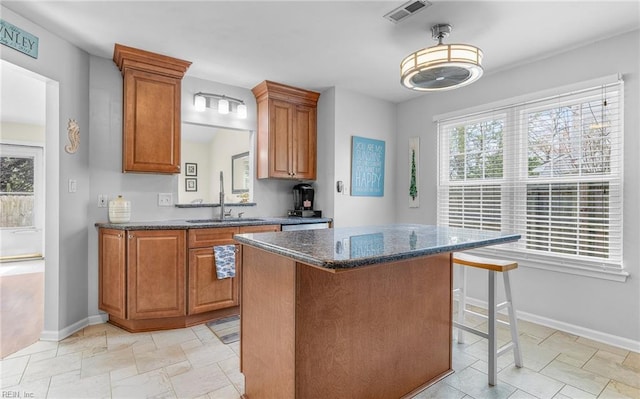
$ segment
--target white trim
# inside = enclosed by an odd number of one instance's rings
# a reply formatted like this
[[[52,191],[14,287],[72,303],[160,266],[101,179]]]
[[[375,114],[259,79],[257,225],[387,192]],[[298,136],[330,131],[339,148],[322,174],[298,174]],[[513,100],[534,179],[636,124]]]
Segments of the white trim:
[[[547,254],[535,256],[535,254],[523,253],[525,252],[498,248],[479,248],[467,252],[485,256],[500,258],[507,258],[517,261],[519,266],[528,267],[550,271],[576,275],[625,283],[630,274],[623,269],[620,269],[614,265],[608,267],[603,263],[600,264],[600,268],[596,268],[595,262],[589,262],[592,266],[580,266],[577,261],[572,261],[566,258],[555,257]],[[588,262],[584,261],[585,265]]]
[[[592,340],[634,352],[640,352],[640,341],[633,340],[599,331],[586,328],[576,325],[526,312],[516,310],[516,314],[518,319],[527,321],[544,326]],[[486,309],[487,307],[487,302],[473,298],[467,296],[466,300],[468,304]],[[498,313],[506,314],[505,309]]]
[[[570,84],[510,98],[505,100],[501,100],[472,107],[436,115],[433,116],[432,121],[437,122],[482,112],[498,109],[505,107],[510,107],[531,101],[539,101],[544,98],[559,95],[565,96],[570,94],[575,91],[583,90],[605,85],[614,84],[622,80],[621,74],[617,73],[585,81]]]
[[[69,326],[68,326],[63,329],[58,331],[46,330],[42,331],[40,336],[40,340],[45,341],[60,341],[68,337],[78,331],[90,325],[102,324],[108,322],[108,314],[100,314],[98,315],[93,315],[78,321]]]

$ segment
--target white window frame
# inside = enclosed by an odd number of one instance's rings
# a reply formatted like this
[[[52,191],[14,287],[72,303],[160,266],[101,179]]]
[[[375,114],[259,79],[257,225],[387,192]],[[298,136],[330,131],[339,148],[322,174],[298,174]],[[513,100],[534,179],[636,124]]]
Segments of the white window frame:
[[[553,97],[570,95],[592,88],[619,83],[616,89],[619,93],[619,135],[620,157],[622,157],[624,132],[623,122],[624,118],[623,112],[624,106],[622,100],[624,96],[623,84],[619,75],[612,75],[602,78],[506,100],[474,108],[436,116],[434,120],[438,125],[438,224],[446,223],[446,219],[443,215],[442,207],[448,208],[443,190],[449,191],[448,173],[449,165],[448,138],[442,139],[440,130],[442,126],[464,118],[467,125],[476,120],[485,119],[490,112],[497,116],[506,115],[507,123],[518,123],[517,135],[511,136],[503,135],[503,147],[526,151],[526,143],[523,147],[516,141],[527,140],[526,120],[523,119],[518,106],[533,102],[540,104],[547,98],[551,101]],[[489,247],[474,250],[477,254],[505,258],[515,259],[523,266],[624,282],[629,275],[624,269],[622,251],[622,217],[619,224],[620,233],[620,254],[615,260],[590,258],[531,250],[524,250],[515,243]],[[527,155],[509,153],[505,150],[503,158],[503,175],[501,179],[482,179],[468,181],[464,183],[454,182],[457,187],[465,184],[474,185],[486,185],[494,183],[502,184],[508,182],[502,186],[502,231],[520,232],[525,237],[523,232],[517,230],[515,221],[526,216],[526,207],[517,208],[518,200],[511,197],[520,197],[519,202],[526,204],[527,184],[546,183],[546,179],[530,179],[527,173]],[[619,185],[615,187],[619,201],[614,206],[619,206],[622,214],[622,200],[623,168],[621,159],[614,178],[619,181]],[[571,175],[566,181],[574,184],[581,179]],[[560,183],[560,179],[555,178],[553,183]]]

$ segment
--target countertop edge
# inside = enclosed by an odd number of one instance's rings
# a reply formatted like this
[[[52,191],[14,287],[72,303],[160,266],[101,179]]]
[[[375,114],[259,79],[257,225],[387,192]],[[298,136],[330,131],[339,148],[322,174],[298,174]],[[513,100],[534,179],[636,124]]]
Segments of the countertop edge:
[[[223,222],[201,223],[192,223],[186,222],[187,219],[182,219],[159,221],[146,221],[121,223],[99,222],[95,223],[95,227],[119,230],[141,230],[190,229],[219,228],[227,227],[248,226],[271,225],[275,224],[284,225],[312,224],[321,223],[331,223],[334,219],[324,217],[320,218],[284,217],[260,217],[259,220],[249,220],[245,221],[237,220]]]
[[[387,255],[375,256],[364,258],[334,261],[325,261],[315,257],[311,257],[301,252],[258,241],[251,238],[252,233],[235,235],[234,238],[237,242],[293,259],[299,262],[327,269],[327,271],[336,271],[342,269],[351,269],[359,267],[404,260],[418,257],[427,256],[448,252],[452,252],[466,250],[516,241],[522,237],[518,234],[515,234],[507,236],[485,239],[475,242],[465,243],[435,247]]]

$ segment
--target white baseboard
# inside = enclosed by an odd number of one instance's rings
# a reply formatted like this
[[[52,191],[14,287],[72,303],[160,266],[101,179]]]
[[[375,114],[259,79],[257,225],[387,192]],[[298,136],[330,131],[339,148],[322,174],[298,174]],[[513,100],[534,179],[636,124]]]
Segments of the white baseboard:
[[[552,319],[526,312],[516,311],[518,319],[524,320],[565,332],[596,341],[635,352],[640,353],[640,341],[635,341],[630,339],[583,327]],[[466,298],[467,304],[487,309],[487,302],[468,297]],[[505,310],[499,312],[506,314]]]
[[[100,314],[98,315],[90,316],[62,329],[58,331],[52,330],[43,330],[39,338],[44,341],[60,341],[67,337],[84,328],[89,325],[99,324],[104,323],[108,320],[108,314]]]

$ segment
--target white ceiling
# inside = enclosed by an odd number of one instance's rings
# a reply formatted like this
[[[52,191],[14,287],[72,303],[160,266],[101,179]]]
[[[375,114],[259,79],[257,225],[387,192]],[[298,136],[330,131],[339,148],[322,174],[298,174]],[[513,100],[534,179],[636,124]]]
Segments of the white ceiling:
[[[2,1],[2,4],[94,55],[111,59],[115,42],[194,62],[186,75],[246,88],[251,88],[266,79],[304,88],[321,91],[333,85],[394,102],[401,102],[423,94],[404,89],[399,82],[399,62],[409,53],[435,44],[430,34],[430,27],[437,23],[450,23],[454,30],[445,43],[470,43],[484,50],[485,75],[526,62],[640,28],[640,5],[639,1],[466,1],[432,0],[433,5],[397,24],[390,23],[382,16],[405,1],[178,1]]]

